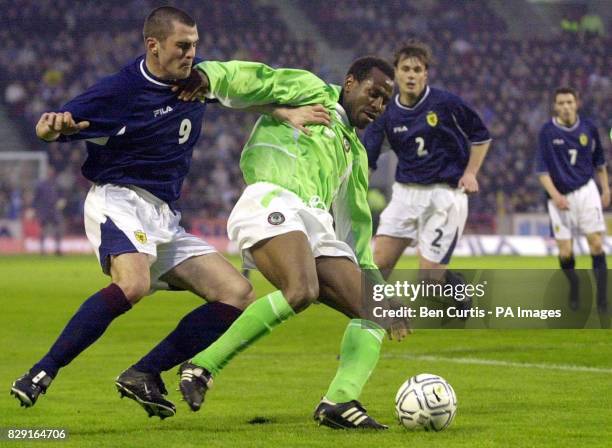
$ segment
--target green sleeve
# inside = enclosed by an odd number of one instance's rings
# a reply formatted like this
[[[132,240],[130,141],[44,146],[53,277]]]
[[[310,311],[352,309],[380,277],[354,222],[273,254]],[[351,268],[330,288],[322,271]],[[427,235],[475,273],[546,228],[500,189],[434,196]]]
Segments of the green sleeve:
[[[353,239],[354,250],[361,268],[366,269],[378,269],[374,263],[371,244],[372,238],[372,221],[371,212],[367,201],[368,181],[368,167],[367,156],[365,150],[361,150],[354,161],[353,169],[348,180],[348,198]]]
[[[239,61],[220,62],[216,61],[205,61],[194,67],[206,74],[210,83],[210,97],[218,99],[225,107],[240,108],[269,104],[302,105],[318,103],[328,107],[332,106],[329,93],[330,86],[326,84],[318,77],[307,71],[295,69],[274,69],[262,63]]]

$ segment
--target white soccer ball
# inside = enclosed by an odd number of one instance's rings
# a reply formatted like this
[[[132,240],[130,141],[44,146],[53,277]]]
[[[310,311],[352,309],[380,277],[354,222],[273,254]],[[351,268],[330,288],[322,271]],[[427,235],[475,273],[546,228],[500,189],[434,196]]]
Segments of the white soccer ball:
[[[448,427],[454,419],[457,408],[457,397],[452,387],[444,378],[432,374],[424,373],[412,377],[402,384],[396,395],[395,402],[396,413],[399,421],[405,428],[412,429],[423,428],[428,431],[441,431]]]

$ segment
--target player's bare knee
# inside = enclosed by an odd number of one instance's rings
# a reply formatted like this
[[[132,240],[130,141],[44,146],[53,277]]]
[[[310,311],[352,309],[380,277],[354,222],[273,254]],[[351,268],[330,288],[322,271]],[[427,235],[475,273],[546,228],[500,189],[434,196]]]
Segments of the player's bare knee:
[[[562,259],[569,259],[573,257],[573,252],[571,247],[560,247],[559,250],[559,257]]]
[[[598,234],[588,235],[588,241],[590,252],[593,255],[598,255],[602,253],[603,253],[603,241],[602,236]]]
[[[600,241],[589,245],[591,255],[599,255],[604,253],[603,246],[602,242]]]
[[[292,308],[296,311],[300,311],[319,299],[319,286],[318,281],[312,281],[310,282],[302,282],[296,285],[293,285],[287,288],[282,291],[285,298]]]
[[[123,292],[126,298],[132,305],[136,303],[150,292],[150,283],[148,279],[141,279],[119,280],[114,282],[119,286]]]
[[[375,254],[374,259],[375,263],[378,267],[381,272],[383,271],[390,272],[392,269],[394,265],[393,260],[387,257],[382,256],[378,257]]]
[[[220,292],[216,298],[218,301],[237,308],[243,310],[256,299],[252,285],[245,279],[242,281],[233,282]]]

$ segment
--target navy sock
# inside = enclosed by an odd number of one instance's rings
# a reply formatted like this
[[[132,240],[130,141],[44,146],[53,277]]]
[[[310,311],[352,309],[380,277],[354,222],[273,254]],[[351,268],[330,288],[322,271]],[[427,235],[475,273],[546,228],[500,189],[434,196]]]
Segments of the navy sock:
[[[241,314],[241,310],[233,306],[218,302],[212,302],[200,306],[183,317],[175,329],[162,341],[138,362],[133,367],[140,371],[151,373],[158,373],[168,370],[192,357],[213,343]]]
[[[52,377],[56,376],[60,368],[65,366],[99,338],[114,319],[129,310],[131,306],[120,287],[113,283],[94,294],[85,301],[70,320],[47,354],[33,367],[31,371],[38,371],[43,370]]]
[[[607,265],[605,252],[601,254],[595,255],[592,256],[592,263],[594,275],[596,280],[597,288],[597,299],[598,303],[602,303],[607,301]]]
[[[572,256],[568,258],[559,258],[560,266],[568,280],[572,288],[577,288],[579,281],[579,279],[575,271],[575,258]]]
[[[459,272],[454,272],[450,270],[447,270],[444,275],[445,284],[448,285],[452,285],[454,289],[457,285],[462,285],[466,283],[464,276]],[[461,300],[458,301],[461,302]]]

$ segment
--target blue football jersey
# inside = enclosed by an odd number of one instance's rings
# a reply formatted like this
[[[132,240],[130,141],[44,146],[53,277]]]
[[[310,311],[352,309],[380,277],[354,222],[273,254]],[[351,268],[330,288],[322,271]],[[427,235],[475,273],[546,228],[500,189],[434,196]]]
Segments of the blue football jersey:
[[[363,137],[364,145],[367,149],[370,168],[376,169],[383,142],[386,136],[392,150],[398,155],[398,162],[395,178],[397,182],[426,185],[440,183],[456,186],[468,163],[471,145],[491,141],[489,132],[477,113],[457,96],[442,90],[426,86],[423,96],[412,108],[400,103],[399,94],[395,95],[383,114],[373,123],[368,126]]]
[[[554,118],[544,125],[539,134],[538,147],[536,153],[536,169],[538,174],[548,173],[558,191],[562,194],[567,194],[585,185],[593,176],[595,167],[599,167],[605,165],[604,153],[596,126],[589,120],[577,118],[577,122],[571,127],[562,126]]]
[[[206,104],[198,102],[185,102],[177,99],[177,94],[171,91],[171,85],[151,74],[146,67],[143,55],[134,61],[116,73],[103,79],[64,105],[60,111],[70,111],[76,122],[86,120],[90,122],[89,128],[71,136],[61,136],[60,141],[87,139],[87,158],[82,168],[83,175],[92,182],[136,186],[146,190],[168,203],[178,200],[183,181],[189,170],[193,148],[200,135]]]

